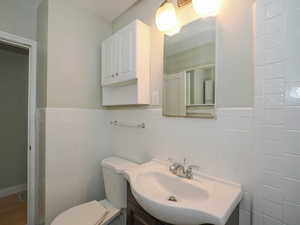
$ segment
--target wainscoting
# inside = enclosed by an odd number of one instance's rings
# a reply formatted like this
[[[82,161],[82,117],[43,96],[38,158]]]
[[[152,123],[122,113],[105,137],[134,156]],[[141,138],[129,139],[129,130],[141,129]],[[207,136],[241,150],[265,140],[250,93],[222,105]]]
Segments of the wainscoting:
[[[41,157],[41,167],[45,169],[45,173],[40,173],[41,191],[40,193],[41,199],[45,199],[46,205],[41,204],[41,217],[45,213],[46,224],[50,224],[57,215],[65,210],[81,203],[93,200],[100,200],[104,198],[104,189],[101,165],[101,161],[112,154],[109,151],[109,122],[105,120],[105,111],[94,109],[48,108],[39,110],[38,122],[40,130],[45,131],[45,140],[41,139],[40,148],[45,148],[44,153]]]
[[[236,182],[241,183],[245,192],[244,198],[240,206],[240,225],[248,225],[251,220],[252,197],[254,193],[253,187],[255,183],[253,166],[254,162],[253,141],[254,137],[253,132],[253,108],[228,108],[228,109],[217,109],[217,119],[211,119],[175,118],[163,117],[161,109],[121,110],[111,110],[107,112],[107,121],[115,120],[140,123],[144,122],[147,128],[143,129],[120,127],[111,127],[110,131],[112,139],[118,141],[111,141],[111,149],[114,154],[121,157],[138,162],[144,162],[156,158],[166,160],[170,157],[177,161],[182,162],[184,158],[187,158],[189,164],[199,165],[202,172]]]

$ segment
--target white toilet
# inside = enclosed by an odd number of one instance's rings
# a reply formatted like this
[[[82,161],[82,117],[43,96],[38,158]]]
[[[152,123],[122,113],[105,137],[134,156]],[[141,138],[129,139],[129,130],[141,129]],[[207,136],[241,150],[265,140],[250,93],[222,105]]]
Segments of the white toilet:
[[[101,164],[102,165],[103,175],[105,187],[106,199],[102,200],[97,203],[104,207],[107,211],[107,213],[100,225],[125,225],[126,223],[125,213],[121,211],[127,207],[127,184],[125,179],[120,173],[124,170],[137,166],[137,164],[131,162],[120,158],[114,157],[109,157],[111,158],[104,159]],[[84,204],[72,208],[62,213],[55,218],[51,225],[73,225],[68,222],[73,217],[78,217],[84,218],[86,217],[85,213],[87,213]],[[86,221],[78,222],[77,220],[77,224],[83,225],[90,224]]]

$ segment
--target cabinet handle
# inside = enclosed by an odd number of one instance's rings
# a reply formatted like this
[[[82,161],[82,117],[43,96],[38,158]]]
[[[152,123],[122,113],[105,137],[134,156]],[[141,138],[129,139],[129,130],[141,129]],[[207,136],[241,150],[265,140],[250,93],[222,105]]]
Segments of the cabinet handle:
[[[114,75],[111,76],[114,77]]]
[[[120,74],[116,73],[116,77],[117,76]]]

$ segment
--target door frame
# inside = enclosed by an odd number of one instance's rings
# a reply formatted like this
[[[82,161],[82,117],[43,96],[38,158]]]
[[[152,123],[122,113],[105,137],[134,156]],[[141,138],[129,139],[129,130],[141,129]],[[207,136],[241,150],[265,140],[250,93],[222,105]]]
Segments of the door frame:
[[[36,78],[37,56],[37,42],[33,40],[28,39],[8,33],[0,31],[0,40],[1,42],[13,45],[17,47],[25,48],[29,50],[29,56],[28,79],[28,125],[27,130],[28,134],[27,153],[27,202],[27,225],[35,225],[37,214],[37,203],[38,199],[37,190],[37,170],[38,168],[37,163],[36,136],[36,111],[37,107],[36,102]]]

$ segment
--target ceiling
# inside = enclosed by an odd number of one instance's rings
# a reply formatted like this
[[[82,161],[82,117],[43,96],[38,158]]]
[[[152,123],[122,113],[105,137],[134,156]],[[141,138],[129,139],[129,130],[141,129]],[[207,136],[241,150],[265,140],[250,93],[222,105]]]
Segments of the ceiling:
[[[94,13],[98,14],[108,22],[111,22],[134,4],[141,0],[68,0],[69,3],[81,8],[92,11]],[[36,6],[43,0],[25,0],[32,4]]]
[[[99,15],[107,21],[110,22],[112,21],[120,15],[130,7],[136,2],[139,0],[69,0],[69,2],[73,4],[73,3],[79,7],[86,9],[98,14]]]

